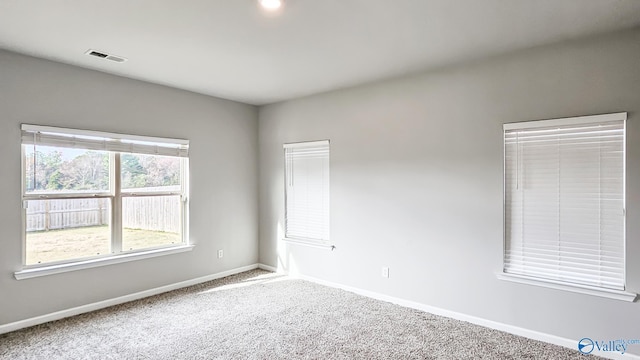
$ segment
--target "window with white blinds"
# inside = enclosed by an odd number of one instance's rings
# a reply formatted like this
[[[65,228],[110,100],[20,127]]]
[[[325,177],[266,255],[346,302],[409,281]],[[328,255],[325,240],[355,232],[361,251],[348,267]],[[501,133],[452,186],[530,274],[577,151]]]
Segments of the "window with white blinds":
[[[324,244],[329,240],[329,159],[330,152],[329,141],[316,141],[284,145],[285,159],[285,198],[285,238],[313,242]]]
[[[504,201],[505,230],[504,273],[556,283],[619,290],[625,290],[625,130],[626,113],[611,114],[508,124],[504,124]]]

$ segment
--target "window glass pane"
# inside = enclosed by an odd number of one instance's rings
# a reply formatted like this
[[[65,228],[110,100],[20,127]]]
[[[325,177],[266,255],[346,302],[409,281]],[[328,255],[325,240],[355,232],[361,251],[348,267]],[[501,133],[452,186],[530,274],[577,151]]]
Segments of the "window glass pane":
[[[34,200],[27,201],[26,218],[26,264],[29,265],[97,256],[110,253],[110,198],[80,198],[78,199]]]
[[[181,195],[169,195],[167,196],[155,196],[123,197],[122,201],[123,209],[123,234],[122,247],[123,251],[135,250],[182,243],[181,228]]]
[[[181,191],[181,158],[166,156],[135,154],[121,154],[121,184],[123,191]]]
[[[109,157],[108,152],[91,150],[35,145],[25,145],[24,170],[25,189],[27,194],[40,193],[81,193],[104,192],[109,191]]]

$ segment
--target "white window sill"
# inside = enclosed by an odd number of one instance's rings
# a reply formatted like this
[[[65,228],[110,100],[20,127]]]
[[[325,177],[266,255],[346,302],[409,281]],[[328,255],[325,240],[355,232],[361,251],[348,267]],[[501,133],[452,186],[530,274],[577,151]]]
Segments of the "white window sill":
[[[496,275],[498,279],[517,283],[544,287],[584,294],[631,302],[635,301],[637,297],[637,294],[619,290],[606,289],[587,286],[562,284],[550,281],[546,281],[534,279],[524,276],[502,273],[497,273]]]
[[[332,245],[329,245],[324,243],[307,240],[291,238],[283,238],[282,240],[287,243],[293,244],[310,247],[322,249],[327,250],[334,250],[336,246]]]
[[[43,276],[98,267],[120,263],[179,253],[191,251],[195,245],[183,245],[181,246],[158,249],[133,253],[117,255],[108,257],[55,265],[24,269],[14,273],[15,279],[20,280]]]

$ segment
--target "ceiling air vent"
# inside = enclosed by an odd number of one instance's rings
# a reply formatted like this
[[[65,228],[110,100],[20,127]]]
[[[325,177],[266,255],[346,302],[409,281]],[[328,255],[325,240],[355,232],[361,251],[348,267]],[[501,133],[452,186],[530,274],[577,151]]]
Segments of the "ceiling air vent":
[[[125,58],[109,54],[103,52],[90,49],[84,53],[87,55],[112,61],[119,63],[125,62],[127,59]]]

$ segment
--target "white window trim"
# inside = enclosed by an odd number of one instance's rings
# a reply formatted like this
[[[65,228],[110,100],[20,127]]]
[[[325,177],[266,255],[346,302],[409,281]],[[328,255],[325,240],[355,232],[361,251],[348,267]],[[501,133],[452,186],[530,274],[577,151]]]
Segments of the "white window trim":
[[[135,253],[126,253],[105,257],[95,259],[83,260],[33,268],[26,268],[22,270],[14,272],[14,277],[18,280],[26,279],[62,273],[80,270],[98,267],[139,260],[168,255],[191,251],[195,245],[181,245],[157,249],[137,252]]]
[[[503,273],[496,273],[496,277],[500,280],[523,284],[536,286],[578,293],[631,302],[635,301],[638,295],[630,292],[603,288],[592,287],[584,285],[555,282],[553,280],[541,279],[535,279],[530,277],[514,274]]]
[[[283,148],[303,148],[330,144],[330,140],[316,140],[314,141],[299,142],[291,143],[287,143],[283,145]]]
[[[504,261],[502,272],[496,274],[498,279],[506,281],[549,288],[619,300],[633,302],[637,299],[638,294],[626,291],[626,281],[624,290],[618,290],[564,282],[547,279],[541,279],[529,276],[516,274],[506,273],[504,270]],[[627,112],[621,112],[608,114],[552,119],[548,120],[528,121],[503,124],[503,133],[508,130],[529,129],[556,126],[588,124],[592,123],[601,122],[627,120]],[[506,206],[506,189],[503,182],[503,212]],[[503,260],[507,240],[505,231],[503,231]],[[626,244],[626,235],[623,243],[625,256],[624,261],[626,266],[627,261]],[[623,188],[626,189],[626,165],[623,176]],[[623,200],[623,211],[626,212],[626,197]],[[503,168],[503,180],[506,175],[506,169]],[[626,268],[624,268],[624,275],[626,280]],[[626,149],[626,133],[624,143]],[[507,217],[503,214],[503,222]],[[503,228],[507,225],[505,221]]]
[[[174,245],[164,245],[136,250],[122,251],[122,229],[111,231],[110,241],[112,253],[91,257],[75,258],[52,262],[26,265],[26,214],[23,208],[22,225],[22,269],[13,273],[17,280],[79,270],[189,251],[195,246],[189,242],[188,207],[189,192],[188,183],[189,160],[188,156],[189,140],[113,133],[98,131],[63,128],[37,125],[22,124],[21,162],[24,166],[24,140],[31,137],[26,133],[52,133],[54,137],[60,137],[55,134],[65,134],[81,137],[79,143],[83,137],[107,138],[109,143],[116,143],[115,147],[110,149],[110,177],[111,181],[109,190],[97,191],[89,193],[55,193],[27,194],[24,181],[25,169],[21,167],[21,187],[23,204],[29,200],[47,200],[81,198],[111,198],[111,213],[113,217],[116,205],[120,204],[120,212],[122,199],[128,197],[180,195],[182,200],[180,219],[181,224],[182,242]],[[120,187],[120,179],[115,172],[116,162],[120,164],[120,154],[128,151],[138,154],[176,156],[181,159],[181,191],[161,191],[145,192],[123,191]],[[171,148],[175,146],[177,150],[164,153],[154,143],[159,145],[166,144]],[[134,142],[121,147],[117,143],[121,140]],[[121,226],[114,217],[110,227]],[[90,142],[96,142],[96,139],[88,139],[89,149],[93,149]],[[65,146],[64,143],[51,146]],[[146,150],[138,152],[134,150]]]

